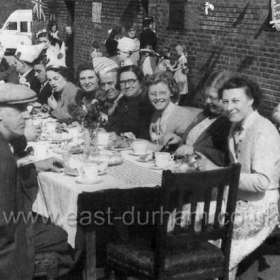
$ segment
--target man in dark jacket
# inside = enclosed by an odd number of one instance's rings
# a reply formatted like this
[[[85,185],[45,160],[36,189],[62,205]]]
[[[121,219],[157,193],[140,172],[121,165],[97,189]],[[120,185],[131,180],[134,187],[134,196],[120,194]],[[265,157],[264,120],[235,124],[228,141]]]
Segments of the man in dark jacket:
[[[18,73],[18,84],[24,85],[29,87],[36,92],[39,92],[41,86],[39,81],[34,77],[35,73],[33,67],[33,62],[39,57],[43,50],[43,44],[38,44],[40,45],[25,46],[27,45],[19,45],[16,51],[15,56],[15,64],[16,70]]]
[[[148,17],[143,20],[143,29],[140,35],[140,49],[152,48],[155,52],[157,48],[157,38],[156,34],[152,29],[153,23],[153,19],[152,17]]]
[[[18,168],[13,152],[12,141],[22,136],[24,132],[26,120],[30,117],[27,108],[27,104],[36,100],[36,93],[25,86],[6,83],[0,86],[0,195],[0,279],[7,280],[31,280],[33,276],[35,251],[37,253],[58,251],[65,254],[69,254],[67,243],[67,234],[57,226],[45,224],[40,224],[32,220],[32,204],[36,196],[38,188],[37,181],[37,174],[41,171],[48,171],[59,172],[62,166],[62,162],[54,158],[51,158]]]
[[[52,94],[52,89],[50,85],[47,80],[46,71],[46,57],[42,57],[42,59],[39,59],[34,62],[34,76],[40,83],[40,87],[37,93],[37,102],[41,103],[42,105],[47,104],[48,104],[48,99]]]

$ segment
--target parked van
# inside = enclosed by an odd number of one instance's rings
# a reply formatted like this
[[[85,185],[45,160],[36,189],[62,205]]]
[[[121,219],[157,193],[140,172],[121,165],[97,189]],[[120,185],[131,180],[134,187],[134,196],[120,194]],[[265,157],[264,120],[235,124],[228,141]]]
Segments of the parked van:
[[[21,10],[16,10],[10,14],[3,26],[0,30],[0,41],[6,50],[6,54],[13,54],[19,44],[30,45],[32,44],[32,23],[33,17],[31,9],[19,9]]]

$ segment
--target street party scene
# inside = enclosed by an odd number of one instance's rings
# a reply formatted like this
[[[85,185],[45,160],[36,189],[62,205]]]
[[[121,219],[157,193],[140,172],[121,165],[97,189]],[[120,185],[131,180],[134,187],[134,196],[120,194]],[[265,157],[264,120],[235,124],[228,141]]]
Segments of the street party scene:
[[[280,169],[280,64],[280,4],[277,0],[237,1],[214,0],[210,1],[152,0],[102,0],[98,2],[87,0],[5,0],[0,3],[0,201],[0,280],[58,279],[63,280],[149,279],[153,280],[176,279],[278,280],[280,263],[279,196]]]

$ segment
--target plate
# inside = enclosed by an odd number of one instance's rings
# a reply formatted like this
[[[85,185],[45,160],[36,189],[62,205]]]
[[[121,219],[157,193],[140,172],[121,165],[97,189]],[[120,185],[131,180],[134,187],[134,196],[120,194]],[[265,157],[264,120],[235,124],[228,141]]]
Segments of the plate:
[[[157,170],[163,170],[165,169],[157,166],[151,166],[150,169]]]
[[[64,173],[69,176],[77,177],[79,174],[78,170],[64,170]]]
[[[102,182],[102,179],[101,178],[97,178],[94,180],[89,180],[79,177],[77,177],[75,181],[80,184],[97,184],[101,182]]]
[[[136,159],[136,161],[144,163],[150,163],[155,161],[153,159],[149,159],[149,160],[138,158],[140,159]]]
[[[116,151],[123,151],[130,150],[133,148],[129,147],[122,148],[112,147],[106,147],[107,150]]]
[[[128,154],[135,156],[145,156],[149,154],[147,153],[142,154],[131,152]]]

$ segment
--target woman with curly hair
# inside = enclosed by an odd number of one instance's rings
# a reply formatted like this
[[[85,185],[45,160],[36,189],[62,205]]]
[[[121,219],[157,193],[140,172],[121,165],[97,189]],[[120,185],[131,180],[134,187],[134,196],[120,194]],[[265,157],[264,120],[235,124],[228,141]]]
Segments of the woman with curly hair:
[[[153,108],[149,102],[142,85],[144,78],[144,74],[137,66],[133,65],[128,65],[130,66],[125,66],[119,69],[118,76],[118,80],[117,87],[122,92],[123,96],[120,100],[113,114],[109,117],[109,121],[106,129],[109,131],[113,131],[118,134],[127,132],[131,132],[138,138],[142,138],[149,139],[149,125],[153,112]]]
[[[219,91],[219,95],[222,100],[225,114],[231,123],[231,127],[228,139],[228,146],[231,163],[241,163],[241,169],[235,215],[233,237],[231,246],[230,267],[231,275],[230,279],[235,279],[234,274],[239,263],[252,252],[256,255],[253,259],[258,258],[256,249],[261,245],[270,234],[278,223],[278,207],[277,203],[279,198],[280,160],[280,137],[278,132],[274,125],[267,119],[260,115],[257,110],[261,102],[262,94],[258,85],[254,82],[244,77],[235,76],[228,80]],[[258,264],[256,261],[238,279],[257,279]],[[197,161],[198,166],[201,170],[210,169],[216,169],[217,167],[203,156]]]
[[[174,102],[177,98],[179,91],[177,83],[173,77],[172,73],[164,71],[163,72],[159,72],[149,77],[149,78],[146,82],[146,89],[148,97],[151,103],[155,109],[150,125],[150,137],[151,141],[157,144],[162,145],[166,144],[166,136],[171,134],[175,134],[181,137],[184,133],[186,129],[194,119],[200,110],[195,108],[189,107],[182,107],[175,104]]]
[[[80,89],[73,84],[69,80],[69,74],[67,68],[61,66],[57,67],[49,66],[46,69],[46,73],[48,81],[52,89],[52,95],[48,99],[48,104],[51,110],[51,115],[56,118],[61,122],[66,122],[68,123],[73,121],[72,117],[69,110],[69,104],[75,104],[75,100],[78,94]]]
[[[101,119],[102,103],[105,101],[106,97],[103,91],[99,87],[99,78],[96,73],[91,63],[85,63],[79,65],[77,69],[77,75],[78,83],[81,89],[81,90],[77,96],[75,104],[70,104],[70,111],[73,118],[79,122],[86,122],[86,125],[89,126]]]

